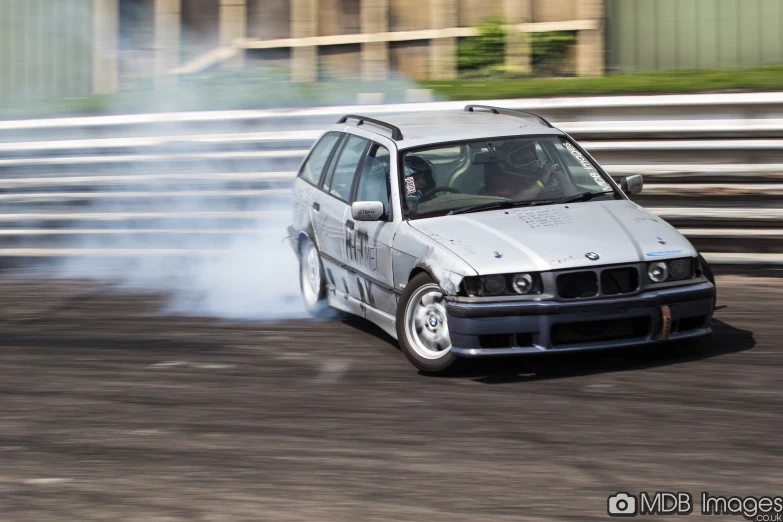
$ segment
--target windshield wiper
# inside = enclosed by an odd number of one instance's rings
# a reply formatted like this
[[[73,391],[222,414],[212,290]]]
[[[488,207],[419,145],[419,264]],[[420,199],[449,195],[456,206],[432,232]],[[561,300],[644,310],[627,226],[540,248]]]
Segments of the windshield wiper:
[[[476,205],[461,208],[449,211],[446,215],[451,215],[468,213],[486,210],[492,210],[517,207],[520,206],[530,205],[534,203],[533,201],[512,201],[498,201]]]
[[[451,215],[468,213],[487,210],[492,210],[517,207],[526,206],[532,206],[560,204],[582,201],[588,201],[594,197],[610,194],[613,192],[590,192],[588,191],[554,200],[526,201],[499,201],[470,206],[449,211],[446,215]]]
[[[588,201],[595,197],[610,194],[613,192],[594,192],[586,191],[588,192],[583,192],[555,200],[547,200],[537,201],[533,203],[535,206],[542,205],[562,204],[575,202]]]

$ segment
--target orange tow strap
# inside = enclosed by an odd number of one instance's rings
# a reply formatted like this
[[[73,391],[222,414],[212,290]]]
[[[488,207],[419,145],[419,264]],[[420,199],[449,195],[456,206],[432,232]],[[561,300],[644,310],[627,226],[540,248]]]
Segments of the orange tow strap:
[[[661,308],[661,322],[660,339],[665,340],[669,338],[671,334],[672,326],[671,312],[669,306],[663,305]]]

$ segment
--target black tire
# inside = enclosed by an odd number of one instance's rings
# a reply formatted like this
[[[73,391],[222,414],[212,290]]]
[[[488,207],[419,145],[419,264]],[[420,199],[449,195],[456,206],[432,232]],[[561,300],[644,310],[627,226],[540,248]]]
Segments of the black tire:
[[[459,359],[450,352],[450,339],[447,349],[442,349],[443,355],[435,353],[439,350],[428,350],[423,341],[419,340],[418,334],[411,333],[412,328],[407,326],[409,317],[409,307],[425,306],[420,300],[422,296],[435,296],[439,291],[442,296],[442,292],[429,274],[421,272],[410,280],[400,298],[397,309],[396,320],[396,328],[399,344],[407,359],[417,368],[425,373],[436,374],[445,374],[454,371],[458,365]],[[431,317],[435,317],[441,328],[446,327],[445,334],[441,333],[444,337],[448,337],[445,307],[441,313],[439,304],[433,304]],[[430,357],[422,355],[431,351]]]
[[[327,303],[324,271],[318,250],[314,243],[308,238],[304,238],[299,245],[299,260],[300,264],[299,275],[300,289],[305,307],[310,315],[314,317],[322,318],[330,316],[331,310]],[[309,276],[309,272],[304,271],[310,268],[309,262],[314,262],[314,266],[315,272],[314,276],[318,280],[312,285]],[[313,255],[314,259],[309,258]]]

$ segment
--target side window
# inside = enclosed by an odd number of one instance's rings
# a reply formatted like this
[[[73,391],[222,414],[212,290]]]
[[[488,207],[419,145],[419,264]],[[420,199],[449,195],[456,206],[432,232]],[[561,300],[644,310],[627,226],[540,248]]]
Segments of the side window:
[[[354,178],[364,150],[368,141],[366,139],[351,135],[346,141],[329,179],[325,181],[323,189],[326,192],[344,201],[348,202]]]
[[[299,176],[305,180],[315,185],[319,183],[322,171],[329,157],[334,146],[340,137],[340,133],[328,133],[318,142],[300,171]]]
[[[389,150],[378,144],[373,144],[364,162],[358,183],[355,201],[381,201],[384,205],[384,211],[388,217],[391,213],[389,177],[391,160]]]

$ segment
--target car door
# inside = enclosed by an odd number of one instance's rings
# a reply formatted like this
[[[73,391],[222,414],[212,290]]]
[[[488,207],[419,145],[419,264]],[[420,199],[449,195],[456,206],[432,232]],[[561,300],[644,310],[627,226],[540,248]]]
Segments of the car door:
[[[349,208],[345,231],[345,262],[352,270],[350,287],[352,295],[366,304],[394,316],[396,309],[396,299],[393,283],[391,246],[396,227],[393,218],[390,175],[392,164],[392,157],[387,147],[375,142],[371,142],[360,168],[355,184],[351,201],[381,201],[384,206],[385,215],[380,221],[353,221]]]
[[[327,170],[322,187],[323,193],[320,202],[321,225],[316,229],[322,261],[329,284],[350,295],[356,295],[356,288],[351,292],[351,279],[346,265],[345,233],[350,213],[350,200],[355,176],[365,152],[370,142],[365,138],[349,134],[344,137],[340,146]]]

